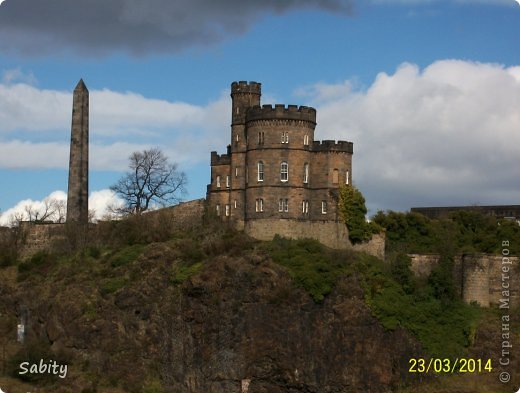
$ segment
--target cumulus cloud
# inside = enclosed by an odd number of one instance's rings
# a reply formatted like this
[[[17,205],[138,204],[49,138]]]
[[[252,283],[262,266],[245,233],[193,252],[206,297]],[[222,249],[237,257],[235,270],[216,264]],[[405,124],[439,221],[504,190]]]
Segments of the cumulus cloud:
[[[50,221],[63,222],[66,215],[66,210],[67,194],[59,190],[51,193],[40,201],[36,200],[28,199],[20,201],[14,206],[8,209],[0,215],[0,226],[10,226],[21,220],[41,219],[46,212],[53,212],[45,219]],[[106,188],[105,190],[93,191],[89,197],[89,209],[95,220],[106,218],[111,212],[110,208],[120,206],[123,201],[112,191]]]
[[[216,99],[203,106],[180,102],[172,102],[150,98],[131,92],[120,93],[105,89],[90,91],[90,168],[97,170],[124,170],[127,166],[127,158],[132,152],[159,145],[172,160],[181,164],[207,161],[209,152],[220,140],[228,138],[229,112],[229,96],[224,91]],[[19,168],[23,169],[40,168],[67,168],[69,152],[72,93],[38,88],[25,83],[0,83],[0,149],[3,153],[0,157],[0,168]]]
[[[241,34],[248,30],[254,22],[266,15],[283,13],[304,8],[311,8],[343,13],[349,13],[353,0],[266,0],[260,1],[226,0],[215,1],[209,0],[147,0],[91,0],[87,1],[51,0],[6,0],[0,9],[0,49],[28,55],[55,53],[65,49],[71,49],[84,55],[93,54],[103,54],[115,51],[129,52],[138,55],[153,52],[169,52],[176,51],[196,45],[206,46],[220,42],[230,36]]]
[[[378,209],[393,209],[404,210],[417,205],[437,205],[518,203],[520,192],[518,161],[520,154],[520,88],[519,67],[506,68],[500,65],[451,60],[436,62],[422,70],[414,64],[403,64],[392,74],[380,73],[370,87],[364,91],[352,90],[349,81],[335,85],[316,85],[306,90],[309,97],[318,97],[312,104],[318,108],[317,137],[321,139],[346,139],[354,142],[353,179],[367,196],[373,214]]]

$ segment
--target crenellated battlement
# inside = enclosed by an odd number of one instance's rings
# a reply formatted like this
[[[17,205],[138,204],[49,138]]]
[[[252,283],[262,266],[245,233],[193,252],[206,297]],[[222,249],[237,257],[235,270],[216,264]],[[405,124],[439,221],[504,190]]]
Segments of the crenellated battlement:
[[[261,83],[255,82],[253,81],[249,82],[245,81],[241,81],[237,82],[236,81],[231,84],[231,94],[242,93],[256,94],[260,95],[261,93]]]
[[[218,155],[216,151],[212,151],[211,154],[211,164],[212,166],[219,165],[230,165],[231,161],[231,154],[226,154]]]
[[[247,111],[246,121],[279,119],[286,120],[294,120],[311,122],[316,124],[316,111],[314,108],[305,106],[290,105],[286,106],[282,104],[276,104],[274,107],[269,104],[259,106],[253,106]]]
[[[338,152],[345,152],[353,154],[353,142],[344,141],[338,140],[340,141],[328,140],[324,140],[322,141],[313,141],[312,146],[312,151],[323,152],[337,151]]]

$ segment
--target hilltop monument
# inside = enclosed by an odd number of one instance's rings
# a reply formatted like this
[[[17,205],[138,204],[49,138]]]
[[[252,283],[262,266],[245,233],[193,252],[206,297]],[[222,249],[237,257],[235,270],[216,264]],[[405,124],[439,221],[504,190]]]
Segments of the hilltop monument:
[[[69,172],[67,206],[67,222],[75,222],[83,224],[88,224],[88,160],[89,150],[88,146],[89,120],[89,91],[81,78],[73,92],[73,102],[70,151]]]

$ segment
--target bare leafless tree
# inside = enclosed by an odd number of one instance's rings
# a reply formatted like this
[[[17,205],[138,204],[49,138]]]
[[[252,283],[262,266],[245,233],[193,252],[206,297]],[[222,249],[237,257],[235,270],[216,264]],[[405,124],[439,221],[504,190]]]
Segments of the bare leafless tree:
[[[129,158],[129,171],[114,185],[110,189],[120,196],[124,202],[124,206],[122,210],[127,213],[139,214],[156,205],[165,205],[174,203],[180,201],[180,194],[184,194],[187,181],[186,175],[183,172],[179,171],[176,164],[169,163],[167,158],[159,148],[152,148],[152,149],[132,153]]]
[[[19,222],[26,221],[40,223],[47,221],[51,221],[57,223],[62,223],[65,221],[66,211],[66,201],[47,197],[41,202],[36,202],[26,205],[22,211],[18,211],[12,214],[9,218],[10,222],[10,226],[16,226]]]

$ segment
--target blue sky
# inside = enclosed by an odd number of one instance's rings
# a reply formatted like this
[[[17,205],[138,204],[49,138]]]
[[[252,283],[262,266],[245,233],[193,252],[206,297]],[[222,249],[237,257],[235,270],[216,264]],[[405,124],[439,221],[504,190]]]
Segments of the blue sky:
[[[354,142],[353,180],[365,195],[370,214],[380,209],[406,210],[417,205],[520,204],[520,7],[514,0],[464,1],[381,0],[351,1],[344,0],[188,1],[153,0],[145,2],[133,0],[74,2],[67,0],[7,0],[0,5],[0,201],[0,225],[27,200],[40,201],[58,191],[66,192],[72,91],[80,77],[90,90],[91,158],[90,189],[93,195],[92,205],[100,216],[111,196],[106,190],[124,173],[129,153],[158,145],[189,177],[187,200],[204,196],[209,177],[209,151],[224,152],[229,140],[230,107],[229,86],[234,80],[254,80],[262,83],[262,102],[309,105],[318,109],[317,139],[340,139]]]

